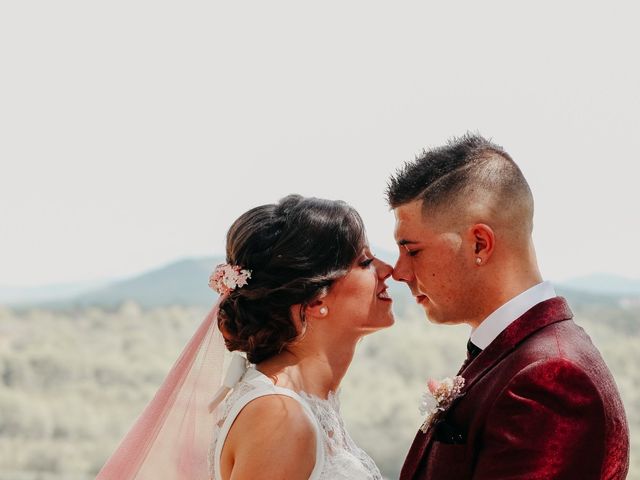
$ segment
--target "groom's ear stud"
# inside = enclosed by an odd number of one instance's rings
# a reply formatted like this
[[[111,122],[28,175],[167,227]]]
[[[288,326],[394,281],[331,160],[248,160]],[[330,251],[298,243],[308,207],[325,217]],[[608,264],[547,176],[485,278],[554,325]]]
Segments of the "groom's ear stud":
[[[482,259],[480,257],[476,257],[476,264],[479,265],[482,263]]]

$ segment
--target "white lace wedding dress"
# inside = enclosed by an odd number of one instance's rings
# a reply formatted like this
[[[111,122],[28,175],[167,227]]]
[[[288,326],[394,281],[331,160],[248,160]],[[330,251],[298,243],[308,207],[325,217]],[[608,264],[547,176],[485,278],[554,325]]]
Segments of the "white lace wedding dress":
[[[223,445],[229,430],[239,412],[253,399],[266,395],[286,395],[299,401],[312,423],[316,432],[316,463],[309,480],[381,480],[382,476],[374,462],[363,450],[356,446],[346,430],[339,409],[339,401],[336,395],[330,394],[329,399],[323,399],[304,393],[298,393],[286,388],[275,386],[270,379],[253,367],[250,367],[220,408],[222,413],[219,423],[214,427],[213,438],[209,452],[209,471],[211,480],[220,480],[220,459]]]

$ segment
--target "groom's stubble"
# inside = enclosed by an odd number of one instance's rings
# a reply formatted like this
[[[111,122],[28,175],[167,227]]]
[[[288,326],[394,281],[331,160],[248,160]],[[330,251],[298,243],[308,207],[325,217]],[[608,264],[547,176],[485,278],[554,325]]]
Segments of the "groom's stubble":
[[[399,256],[395,266],[393,275],[396,280],[406,282],[414,297],[424,309],[428,319],[434,323],[449,324],[470,323],[482,313],[479,303],[475,301],[482,293],[482,282],[474,270],[468,267],[473,266],[472,248],[469,244],[471,238],[441,217],[431,219],[423,214],[420,200],[397,207],[394,211],[396,218],[396,240],[399,244]]]

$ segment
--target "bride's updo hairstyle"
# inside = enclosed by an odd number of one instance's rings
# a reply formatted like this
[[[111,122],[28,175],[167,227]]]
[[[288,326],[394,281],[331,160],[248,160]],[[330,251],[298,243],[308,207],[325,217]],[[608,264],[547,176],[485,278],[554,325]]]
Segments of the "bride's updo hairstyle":
[[[280,352],[301,333],[292,320],[291,306],[301,304],[301,317],[304,323],[304,307],[327,292],[334,281],[346,274],[360,253],[365,241],[364,225],[358,213],[345,202],[289,195],[276,204],[268,204],[253,208],[242,215],[234,222],[227,234],[226,262],[252,271],[247,284],[230,292],[219,308],[218,324],[229,350],[245,352],[250,363],[259,363]]]

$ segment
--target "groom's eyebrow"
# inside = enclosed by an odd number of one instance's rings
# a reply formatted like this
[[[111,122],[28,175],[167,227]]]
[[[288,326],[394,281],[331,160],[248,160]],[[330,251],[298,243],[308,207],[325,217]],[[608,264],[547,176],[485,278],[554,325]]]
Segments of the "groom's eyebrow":
[[[402,240],[398,241],[398,245],[400,246],[404,246],[407,245],[419,243],[416,241],[414,241],[403,239]]]

